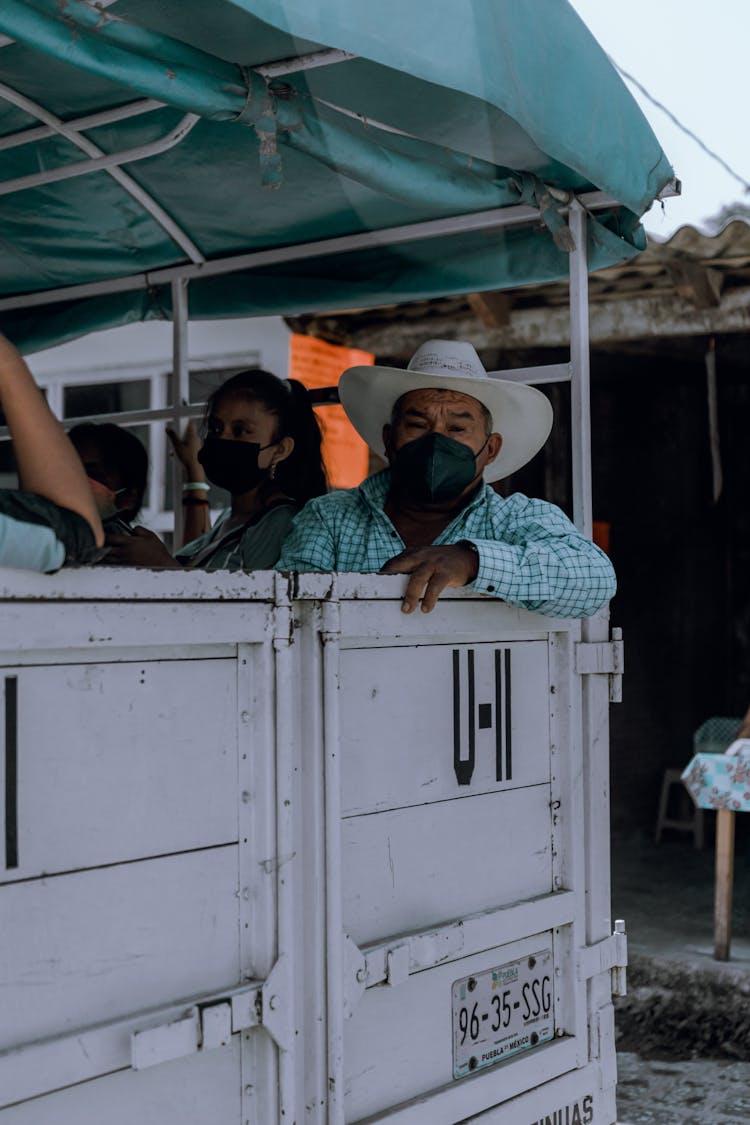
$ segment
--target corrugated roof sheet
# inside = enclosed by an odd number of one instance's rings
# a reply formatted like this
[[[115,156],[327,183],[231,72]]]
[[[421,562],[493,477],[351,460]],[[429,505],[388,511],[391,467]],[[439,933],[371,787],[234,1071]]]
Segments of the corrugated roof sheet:
[[[593,306],[605,302],[622,302],[644,297],[684,297],[684,315],[689,318],[696,309],[718,308],[730,293],[735,302],[739,291],[747,288],[750,305],[750,221],[735,219],[716,234],[709,235],[692,226],[683,226],[664,242],[650,236],[647,249],[635,258],[590,275],[590,300]],[[463,321],[473,308],[471,297],[451,297],[324,316],[300,318],[295,324],[300,329],[332,339],[356,340],[358,333],[385,326],[389,321],[425,321],[455,316]],[[509,300],[509,311],[541,309],[567,305],[567,281],[523,287],[504,294]]]

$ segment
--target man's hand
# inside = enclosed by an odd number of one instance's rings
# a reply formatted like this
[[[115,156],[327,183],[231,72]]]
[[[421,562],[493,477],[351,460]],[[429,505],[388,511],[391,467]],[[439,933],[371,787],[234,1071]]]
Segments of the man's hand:
[[[110,565],[130,567],[135,566],[157,568],[175,568],[182,569],[180,565],[171,555],[159,537],[144,527],[135,527],[132,535],[107,535],[105,545],[108,549],[103,561]]]
[[[440,595],[446,587],[459,587],[467,585],[475,579],[478,571],[478,556],[475,550],[459,542],[455,545],[436,547],[432,546],[416,550],[407,550],[387,561],[381,569],[380,574],[391,574],[406,573],[411,575],[402,604],[402,611],[407,614],[413,612],[422,596],[421,612],[430,612],[435,606]]]

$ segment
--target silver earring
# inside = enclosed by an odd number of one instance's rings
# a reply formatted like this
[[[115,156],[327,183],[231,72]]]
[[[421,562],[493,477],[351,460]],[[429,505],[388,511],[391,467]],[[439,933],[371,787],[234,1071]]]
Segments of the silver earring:
[[[269,469],[269,478],[274,481],[276,474],[276,464],[272,463]]]

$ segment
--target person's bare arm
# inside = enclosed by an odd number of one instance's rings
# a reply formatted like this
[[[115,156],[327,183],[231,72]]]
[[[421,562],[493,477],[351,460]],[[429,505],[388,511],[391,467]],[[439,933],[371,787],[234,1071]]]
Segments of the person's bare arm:
[[[14,346],[0,334],[0,401],[12,436],[21,489],[43,497],[82,516],[91,526],[97,545],[103,545],[104,535],[100,518],[80,459],[36,384],[26,364]]]

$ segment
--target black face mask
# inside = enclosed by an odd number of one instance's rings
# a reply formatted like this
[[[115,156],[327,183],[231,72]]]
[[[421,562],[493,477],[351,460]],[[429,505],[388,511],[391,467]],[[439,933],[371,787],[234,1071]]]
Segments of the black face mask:
[[[439,503],[455,499],[470,485],[477,473],[476,454],[466,445],[440,433],[431,433],[407,443],[398,450],[391,466],[392,479],[397,489],[412,499],[420,502]]]
[[[277,443],[270,443],[264,447],[258,443],[212,437],[207,437],[198,455],[198,459],[204,469],[209,480],[215,485],[226,490],[232,494],[241,494],[255,487],[266,477],[268,470],[258,467],[258,456],[261,451]]]

